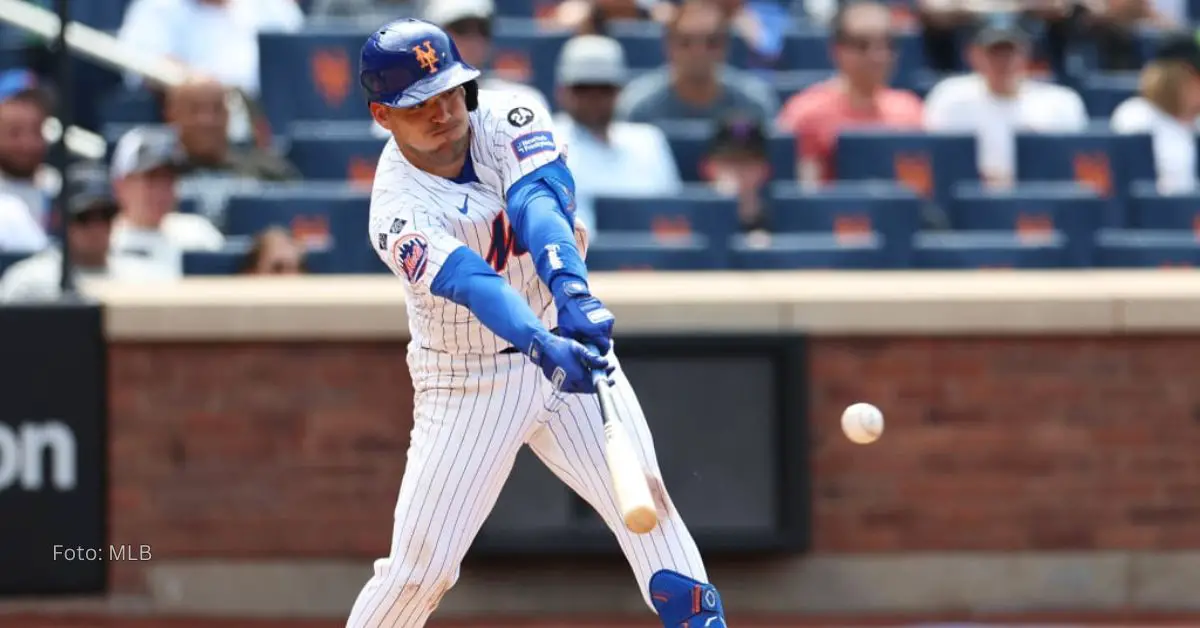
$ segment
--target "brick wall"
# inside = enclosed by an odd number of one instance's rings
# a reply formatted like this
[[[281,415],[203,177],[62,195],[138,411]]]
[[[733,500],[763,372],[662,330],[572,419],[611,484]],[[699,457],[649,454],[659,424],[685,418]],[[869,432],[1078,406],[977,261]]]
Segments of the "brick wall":
[[[1200,359],[1200,338],[1159,338],[814,340],[811,366],[816,552],[857,552],[942,549],[1200,549]],[[387,552],[390,520],[411,424],[411,390],[401,343],[341,344],[116,345],[112,350],[112,543],[152,543],[156,557],[375,557]],[[889,420],[884,439],[868,448],[850,444],[839,432],[838,417],[845,404],[864,399],[882,406]],[[141,588],[137,562],[114,566],[116,590],[131,591]]]

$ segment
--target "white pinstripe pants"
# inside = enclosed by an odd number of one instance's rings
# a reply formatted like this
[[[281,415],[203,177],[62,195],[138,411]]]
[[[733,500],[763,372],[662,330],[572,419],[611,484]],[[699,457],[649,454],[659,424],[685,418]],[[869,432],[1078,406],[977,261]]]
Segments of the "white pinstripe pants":
[[[519,353],[467,358],[467,362],[443,366],[436,378],[417,385],[411,445],[397,504],[390,556],[376,561],[373,576],[358,595],[346,628],[421,628],[445,594],[457,582],[460,563],[494,505],[521,447],[527,444],[542,461],[600,514],[616,537],[635,574],[643,597],[649,607],[648,581],[659,569],[672,569],[701,581],[708,580],[698,549],[664,489],[660,491],[660,525],[648,535],[634,535],[625,528],[616,506],[604,453],[602,419],[595,395],[557,395],[537,368]],[[635,394],[618,364],[613,392],[643,464],[661,489],[661,479],[650,432]]]

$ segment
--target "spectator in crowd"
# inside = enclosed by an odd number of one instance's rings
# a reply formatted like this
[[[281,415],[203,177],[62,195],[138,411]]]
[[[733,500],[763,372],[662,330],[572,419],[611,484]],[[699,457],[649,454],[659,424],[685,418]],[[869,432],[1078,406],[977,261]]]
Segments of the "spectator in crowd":
[[[754,243],[764,243],[769,239],[767,197],[767,185],[771,178],[767,138],[764,127],[755,115],[732,112],[724,116],[719,122],[701,167],[703,176],[713,190],[723,195],[736,198],[738,203],[737,213],[741,231]]]
[[[280,227],[273,227],[263,231],[257,236],[241,267],[241,274],[256,275],[292,275],[307,274],[308,270],[305,261],[305,251],[303,245],[296,240],[287,229]]]
[[[45,229],[49,223],[49,206],[56,177],[52,169],[45,165],[48,146],[43,134],[43,128],[51,109],[49,95],[40,88],[34,73],[24,70],[12,70],[0,73],[0,192],[19,198],[35,221]]]
[[[1089,122],[1081,96],[1067,87],[1030,80],[1025,73],[1029,58],[1029,39],[1012,14],[994,14],[985,18],[977,29],[968,51],[968,61],[973,73],[944,79],[926,96],[924,116],[925,128],[937,132],[962,132],[976,134],[978,150],[977,157],[981,179],[990,185],[1011,185],[1015,175],[1015,134],[1023,132],[1072,132],[1084,130]]]
[[[1175,29],[1188,24],[1188,2],[1177,0],[1108,0],[1090,2],[1091,9],[1090,14],[1091,34],[1095,44],[1098,66],[1105,71],[1133,71],[1142,67],[1142,54],[1139,32],[1142,28]]]
[[[796,135],[799,155],[797,176],[801,182],[809,185],[831,181],[834,177],[834,152],[839,131],[858,126],[916,129],[922,128],[922,103],[914,93],[887,87],[896,57],[889,10],[883,3],[872,1],[844,3],[831,21],[831,56],[838,71],[833,78],[807,88],[787,101],[776,121],[778,129]]]
[[[764,120],[774,119],[778,106],[776,95],[770,85],[745,71],[725,65],[729,47],[729,27],[719,6],[707,0],[686,0],[666,27],[665,42],[668,62],[665,67],[652,71],[630,82],[619,96],[617,106],[618,118],[639,122],[687,119],[712,120],[728,110],[749,110]]]
[[[112,235],[112,246],[116,253],[144,258],[178,276],[182,275],[182,253],[191,250],[219,250],[224,244],[224,236],[205,217],[177,212],[176,184],[182,161],[177,136],[163,129],[139,127],[128,132],[119,140],[112,157],[111,176],[120,209]]]
[[[31,253],[39,251],[48,245],[47,234],[30,213],[26,203],[21,199],[13,195],[0,192],[0,252],[7,253]]]
[[[484,72],[479,82],[481,88],[508,91],[517,91],[547,106],[546,96],[533,87],[504,79],[487,70],[492,52],[492,36],[495,8],[492,0],[431,0],[423,15],[426,20],[442,27],[451,37],[466,62]]]
[[[1190,191],[1196,189],[1197,177],[1196,135],[1200,127],[1200,44],[1192,32],[1171,33],[1164,38],[1154,57],[1140,73],[1139,94],[1122,103],[1114,112],[1110,120],[1111,127],[1115,132],[1125,134],[1150,134],[1152,138],[1155,167],[1160,191],[1164,193]]]
[[[72,187],[78,188],[71,196],[66,213],[68,222],[67,241],[75,280],[91,278],[107,278],[117,280],[142,281],[170,279],[171,275],[145,260],[113,254],[109,248],[113,221],[117,213],[116,202],[105,188],[72,181]],[[0,302],[8,303],[53,300],[61,296],[62,253],[59,247],[51,246],[34,255],[11,266],[0,280]]]
[[[275,153],[255,147],[236,147],[232,145],[226,132],[230,117],[224,90],[220,83],[210,79],[194,79],[172,88],[167,92],[166,119],[177,133],[183,151],[181,173],[194,176],[215,175],[244,179],[267,181],[286,181],[300,179],[300,174],[294,166]]]
[[[303,26],[304,16],[295,0],[131,0],[117,37],[127,48],[148,59],[164,59],[174,63],[187,75],[207,76],[256,98],[259,93],[259,65],[258,34],[266,32],[295,32]],[[141,76],[129,74],[126,82],[135,87],[141,83]]]
[[[350,20],[368,28],[374,28],[393,19],[417,16],[420,3],[416,0],[313,0],[309,14],[315,18],[334,18]],[[426,0],[431,3],[438,0]]]
[[[575,176],[577,188],[577,217],[593,235],[596,228],[595,197],[599,195],[672,195],[682,188],[678,169],[666,138],[661,130],[649,124],[613,120],[617,95],[629,72],[620,43],[611,38],[597,35],[579,35],[568,41],[561,52],[557,66],[557,99],[562,111],[556,117],[556,128],[568,149],[566,159]]]

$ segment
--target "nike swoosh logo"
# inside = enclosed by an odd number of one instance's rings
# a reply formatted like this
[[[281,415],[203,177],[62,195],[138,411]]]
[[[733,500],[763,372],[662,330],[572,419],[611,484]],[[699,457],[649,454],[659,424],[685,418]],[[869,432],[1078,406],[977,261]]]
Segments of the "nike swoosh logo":
[[[468,214],[469,196],[464,196],[464,202],[462,206],[457,209],[464,215]]]

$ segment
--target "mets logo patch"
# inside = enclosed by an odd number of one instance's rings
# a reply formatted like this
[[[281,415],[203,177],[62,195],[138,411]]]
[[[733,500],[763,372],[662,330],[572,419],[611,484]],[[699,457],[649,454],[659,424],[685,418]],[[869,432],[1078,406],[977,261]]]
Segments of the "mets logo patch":
[[[524,160],[532,156],[545,152],[555,151],[556,145],[552,133],[548,131],[537,131],[522,135],[514,139],[511,145],[514,153],[518,160]]]
[[[428,242],[425,236],[419,233],[410,233],[396,240],[392,247],[392,253],[396,266],[402,269],[410,283],[416,283],[423,275],[426,269],[428,261]]]

